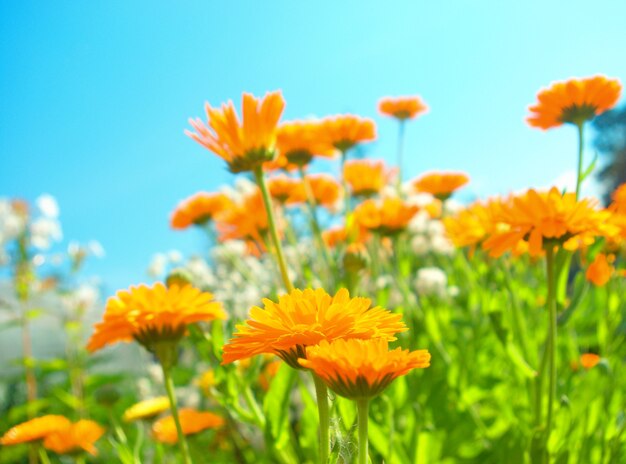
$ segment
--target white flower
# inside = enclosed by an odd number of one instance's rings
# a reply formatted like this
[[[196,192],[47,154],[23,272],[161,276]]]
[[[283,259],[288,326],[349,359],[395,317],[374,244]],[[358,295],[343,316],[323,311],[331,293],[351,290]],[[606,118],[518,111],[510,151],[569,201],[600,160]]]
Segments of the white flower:
[[[48,218],[52,219],[56,219],[59,215],[59,208],[56,199],[52,196],[48,194],[44,194],[39,196],[36,200],[36,204],[42,215]]]
[[[431,246],[433,251],[438,254],[447,255],[451,255],[455,252],[455,248],[451,241],[444,235],[440,235],[432,238],[431,241]]]
[[[104,257],[105,255],[105,251],[103,247],[99,241],[95,240],[92,240],[88,242],[87,247],[88,251],[94,256],[100,258]]]
[[[167,255],[169,262],[174,264],[179,263],[181,262],[183,258],[181,253],[177,250],[170,250]]]
[[[430,244],[428,240],[422,235],[416,235],[411,241],[411,247],[415,254],[419,256],[423,256],[427,254],[430,250]]]
[[[457,201],[453,199],[449,199],[444,202],[443,207],[443,211],[445,215],[449,216],[454,215],[461,211],[463,208],[464,210],[464,205]]]
[[[417,275],[415,280],[415,284],[417,291],[420,296],[436,296],[442,298],[447,295],[447,276],[442,269],[435,267],[426,267],[418,270]]]
[[[51,246],[51,241],[58,241],[62,239],[62,233],[60,224],[57,220],[46,217],[42,217],[32,222],[30,226],[31,242],[34,247],[41,249],[47,249]]]
[[[164,274],[167,264],[167,257],[161,253],[156,253],[153,257],[148,267],[147,272],[149,276],[154,278],[158,278]]]
[[[433,238],[444,235],[445,233],[445,228],[442,222],[437,220],[430,220],[427,226],[427,232],[430,237]]]
[[[16,213],[10,201],[4,199],[0,199],[0,243],[7,242],[14,239],[22,233],[26,225],[25,218],[22,216]]]
[[[408,226],[409,231],[416,233],[424,233],[427,231],[428,225],[430,221],[430,217],[428,213],[422,210],[417,212],[413,217],[409,223]]]
[[[160,364],[154,363],[150,363],[147,367],[148,374],[152,381],[153,382],[157,384],[162,384],[163,382],[163,375],[162,368]]]

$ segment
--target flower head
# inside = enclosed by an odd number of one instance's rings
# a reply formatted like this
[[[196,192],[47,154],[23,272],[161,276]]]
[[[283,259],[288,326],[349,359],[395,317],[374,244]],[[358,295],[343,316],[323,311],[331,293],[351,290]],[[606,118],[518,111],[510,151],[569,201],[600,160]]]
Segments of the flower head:
[[[232,100],[217,110],[206,103],[205,108],[207,119],[207,125],[199,118],[188,120],[196,132],[186,131],[184,133],[225,160],[233,173],[253,170],[275,157],[275,148],[278,123],[285,105],[281,92],[268,92],[262,100],[244,92],[242,100],[242,118],[240,122]]]
[[[465,185],[469,182],[469,178],[465,173],[445,172],[431,172],[423,175],[414,181],[413,184],[414,188],[419,192],[428,193],[436,197],[441,200],[445,200],[451,196],[456,191]]]
[[[502,203],[501,198],[495,198],[485,202],[477,202],[460,211],[454,216],[449,217],[442,219],[446,229],[447,237],[458,247],[464,247],[468,246],[473,247],[483,242],[487,237],[498,229],[500,210]]]
[[[580,356],[580,362],[582,366],[586,369],[590,369],[594,367],[599,363],[601,359],[599,355],[592,353],[585,353]]]
[[[353,194],[354,195],[370,196],[380,192],[387,184],[391,175],[391,171],[386,169],[383,161],[363,160],[350,160],[345,163],[343,175]]]
[[[0,444],[4,446],[31,442],[41,440],[57,430],[70,426],[71,422],[66,417],[58,415],[45,415],[22,423],[11,428],[0,438]]]
[[[288,167],[290,164],[297,168],[308,165],[314,156],[330,157],[334,156],[336,152],[335,148],[324,140],[323,135],[323,124],[319,121],[294,121],[281,124],[278,130],[277,147],[279,155],[277,161],[278,167]]]
[[[401,120],[412,119],[421,114],[425,114],[428,110],[428,106],[423,102],[419,96],[415,96],[413,97],[386,97],[380,100],[378,108],[381,114]]]
[[[198,433],[207,429],[218,428],[224,424],[224,419],[221,417],[209,412],[204,412],[198,411],[192,408],[183,408],[179,410],[179,418],[181,427],[184,435],[190,435]],[[172,416],[167,416],[157,421],[153,424],[152,431],[155,438],[160,442],[170,444],[175,444],[179,441],[174,420]]]
[[[137,403],[128,408],[123,415],[123,419],[125,422],[129,422],[151,418],[165,411],[169,410],[170,406],[170,403],[168,398],[164,396],[161,397],[151,398]]]
[[[374,140],[376,137],[376,129],[375,124],[372,120],[353,115],[338,115],[324,118],[321,133],[321,140],[341,151],[344,152],[360,143]]]
[[[274,198],[280,203],[286,205],[295,205],[304,203],[306,200],[306,195],[303,182],[301,180],[286,176],[287,175],[279,175],[269,178],[267,181],[268,188],[271,195]]]
[[[154,344],[163,341],[177,341],[184,335],[187,325],[202,321],[208,321],[216,319],[225,319],[226,315],[220,303],[215,302],[211,293],[201,291],[189,285],[183,286],[174,285],[167,287],[160,282],[152,286],[142,285],[119,291],[107,301],[103,320],[95,325],[95,330],[88,343],[87,349],[92,352],[117,342],[128,342],[134,339],[152,351]]]
[[[308,347],[306,351],[306,359],[299,359],[299,363],[304,367],[312,369],[336,394],[352,399],[369,398],[379,395],[396,378],[407,373],[416,368],[427,368],[430,364],[430,355],[427,350],[420,350],[411,352],[397,348],[389,351],[387,340],[379,338],[362,340],[358,339],[340,339],[330,342],[323,340],[318,345]]]
[[[97,455],[97,450],[93,444],[105,433],[105,429],[95,422],[90,420],[79,420],[79,421],[57,430],[46,437],[43,443],[44,447],[59,454],[71,454],[83,451],[90,453],[92,455]]]
[[[222,193],[212,193],[200,192],[180,202],[172,214],[170,222],[172,228],[177,229],[185,229],[192,225],[202,225],[212,220],[215,216],[231,207],[234,203],[228,196]]]
[[[613,202],[609,208],[619,214],[626,215],[626,183],[621,185],[613,192],[612,197]]]
[[[416,206],[408,204],[401,199],[396,197],[386,197],[380,200],[369,199],[358,205],[355,209],[354,214],[355,222],[361,227],[365,229],[387,235],[398,233],[405,230],[411,220],[420,208]]]
[[[613,272],[613,268],[609,262],[606,255],[600,252],[589,266],[585,274],[587,280],[594,284],[596,286],[604,286],[610,279]]]
[[[316,205],[322,206],[332,210],[335,209],[338,203],[341,199],[341,187],[337,181],[331,176],[327,174],[313,174],[305,177],[305,181],[310,191]]]
[[[277,303],[268,299],[263,300],[264,308],[254,306],[250,311],[250,318],[243,324],[238,325],[234,337],[224,347],[223,364],[265,353],[276,354],[293,367],[299,367],[297,358],[306,356],[305,347],[317,344],[324,339],[330,341],[340,338],[382,338],[392,341],[396,333],[407,330],[399,315],[391,313],[380,307],[371,308],[371,300],[366,298],[351,297],[346,289],[340,289],[334,297],[322,289],[307,289],[303,291],[296,289],[290,293],[280,296]]]
[[[564,123],[581,124],[610,109],[617,103],[621,92],[621,84],[618,79],[611,79],[604,76],[596,76],[587,78],[573,78],[566,81],[553,83],[549,88],[543,89],[537,94],[537,103],[529,108],[531,114],[527,117],[527,121],[530,126],[545,129],[557,127]]]

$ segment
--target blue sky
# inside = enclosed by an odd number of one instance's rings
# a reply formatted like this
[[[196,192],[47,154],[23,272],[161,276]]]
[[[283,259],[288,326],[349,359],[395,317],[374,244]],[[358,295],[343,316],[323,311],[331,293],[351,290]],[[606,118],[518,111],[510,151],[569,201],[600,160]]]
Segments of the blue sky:
[[[522,121],[538,90],[555,80],[600,73],[626,81],[624,17],[626,2],[615,0],[593,4],[586,1],[448,1],[389,1],[245,2],[108,0],[83,2],[0,2],[0,196],[33,199],[43,192],[58,197],[65,238],[83,241],[99,239],[107,251],[106,258],[91,263],[86,272],[100,274],[111,289],[145,281],[145,267],[154,253],[174,248],[189,252],[202,249],[203,239],[194,232],[171,232],[168,227],[168,215],[179,200],[199,190],[212,190],[233,179],[220,160],[183,135],[189,116],[202,116],[205,99],[216,105],[231,98],[239,102],[242,90],[259,94],[281,88],[287,101],[284,119],[349,112],[375,118],[380,139],[368,147],[369,156],[394,160],[396,128],[392,121],[377,116],[375,103],[384,95],[420,94],[431,107],[430,113],[408,126],[406,148],[407,174],[433,169],[464,170],[473,178],[466,197],[547,185],[575,166],[576,135],[570,126],[546,132],[531,129]]]

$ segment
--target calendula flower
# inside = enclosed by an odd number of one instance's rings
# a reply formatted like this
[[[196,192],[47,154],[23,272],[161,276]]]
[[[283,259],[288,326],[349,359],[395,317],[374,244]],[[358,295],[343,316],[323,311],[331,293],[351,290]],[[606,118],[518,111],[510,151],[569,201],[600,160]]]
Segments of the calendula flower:
[[[619,99],[621,91],[621,82],[617,79],[611,79],[604,76],[595,76],[587,78],[573,78],[566,81],[553,83],[549,88],[543,89],[537,94],[537,103],[529,108],[531,114],[527,117],[527,121],[530,126],[546,130],[567,123],[579,125],[614,107]]]
[[[395,234],[405,230],[410,221],[419,209],[417,206],[408,204],[401,199],[396,197],[386,197],[380,200],[369,199],[358,205],[355,209],[354,214],[355,222],[361,227],[365,229],[383,234]]]
[[[428,193],[443,201],[447,199],[457,190],[465,185],[469,182],[469,178],[465,173],[445,172],[433,172],[424,174],[413,182],[414,188],[419,192]]]
[[[330,342],[323,340],[318,345],[308,347],[306,351],[306,357],[298,360],[303,367],[311,369],[326,383],[329,388],[339,395],[355,400],[377,396],[395,379],[400,376],[405,375],[413,369],[429,367],[431,357],[427,350],[419,350],[411,352],[398,348],[389,351],[388,341],[380,338],[362,340],[358,339],[340,339]]]
[[[306,176],[304,180],[308,186],[312,195],[314,201],[316,205],[322,206],[332,210],[336,209],[337,205],[341,199],[341,187],[337,181],[331,176],[327,174],[315,174]]]
[[[306,200],[306,195],[303,182],[299,179],[292,178],[285,175],[280,175],[268,179],[267,183],[271,196],[284,205],[295,205],[304,203]]]
[[[216,319],[225,319],[226,315],[221,304],[214,301],[211,293],[201,291],[189,285],[167,287],[161,283],[157,283],[152,286],[142,285],[119,291],[107,301],[103,320],[95,325],[95,330],[88,343],[87,348],[91,353],[110,344],[135,340],[151,351],[158,342],[176,342],[184,335],[187,325],[202,321],[210,321]]]
[[[474,247],[479,244],[498,229],[502,200],[497,197],[486,202],[477,202],[462,210],[454,216],[448,217],[443,219],[447,236],[457,247]]]
[[[348,236],[347,229],[343,226],[336,226],[322,232],[322,238],[325,244],[330,248],[334,248],[339,245],[347,243]]]
[[[317,344],[324,339],[330,341],[340,338],[383,338],[391,341],[395,340],[395,334],[407,330],[399,315],[379,307],[371,308],[371,299],[350,296],[346,289],[341,289],[333,297],[322,289],[309,289],[303,290],[295,289],[291,293],[280,296],[277,302],[263,298],[264,308],[252,307],[250,311],[250,318],[243,324],[238,325],[234,337],[224,347],[223,364],[265,353],[276,354],[292,367],[299,368],[297,359],[305,356],[305,347]]]
[[[495,257],[502,255],[505,251],[515,249],[521,240],[528,243],[528,253],[534,256],[541,255],[546,244],[553,246],[559,245],[569,249],[577,248],[580,242],[590,242],[597,236],[614,233],[615,227],[608,222],[610,212],[595,209],[595,203],[588,199],[577,201],[573,193],[562,193],[554,187],[548,192],[540,193],[533,189],[522,195],[513,196],[509,202],[502,204],[498,220],[500,225],[483,244],[483,248]]]
[[[188,120],[196,132],[186,131],[184,133],[226,161],[231,172],[251,171],[274,158],[278,123],[285,105],[281,92],[268,92],[262,100],[244,92],[242,100],[242,118],[240,122],[232,100],[225,104],[219,109],[213,108],[206,102],[205,107],[207,119],[206,125],[200,118]]]
[[[162,396],[141,401],[133,405],[126,410],[123,415],[123,420],[126,422],[130,422],[140,420],[149,419],[165,411],[169,410],[170,406],[169,398]]]
[[[106,431],[100,425],[93,421],[89,420],[79,420],[79,421],[57,430],[45,438],[43,444],[46,449],[53,451],[58,454],[72,454],[83,451],[87,452],[92,455],[97,455],[97,450],[94,444]]]
[[[599,363],[601,358],[597,354],[591,353],[585,353],[580,356],[580,362],[582,366],[586,369],[590,369],[594,367]]]
[[[626,215],[626,184],[622,184],[613,192],[612,197],[612,203],[610,207],[611,210],[619,214]]]
[[[362,160],[352,160],[346,162],[344,166],[343,176],[350,188],[353,195],[370,196],[380,192],[387,184],[391,176],[391,172],[385,168],[384,161]]]
[[[596,286],[604,286],[609,281],[613,271],[613,267],[609,263],[605,254],[599,253],[588,267],[585,275],[587,280],[594,284]]]
[[[211,220],[217,215],[233,206],[233,201],[226,195],[222,193],[214,193],[200,192],[180,202],[172,214],[170,222],[172,228],[177,229],[185,229],[192,225],[203,225]]]
[[[198,411],[192,408],[183,408],[179,410],[179,418],[182,430],[184,435],[190,435],[198,433],[208,429],[217,428],[224,424],[224,419],[216,414]],[[172,416],[167,416],[157,421],[153,424],[152,431],[155,439],[162,443],[175,444],[179,441],[174,420]]]
[[[55,431],[68,427],[71,423],[66,417],[58,415],[45,415],[22,423],[11,428],[0,438],[0,444],[5,446],[31,442],[42,440]]]
[[[321,140],[341,151],[345,152],[359,143],[371,141],[376,138],[376,129],[375,124],[372,120],[349,114],[347,115],[340,115],[327,117],[322,120],[323,124],[321,132]]]
[[[323,124],[319,121],[294,121],[281,124],[278,130],[277,149],[279,154],[274,166],[289,170],[289,166],[300,167],[308,165],[314,156],[333,157],[336,153],[336,149],[323,138]]]
[[[378,108],[381,114],[401,120],[412,119],[421,114],[425,114],[428,110],[428,106],[423,102],[419,96],[409,97],[386,97],[380,100],[379,103]]]

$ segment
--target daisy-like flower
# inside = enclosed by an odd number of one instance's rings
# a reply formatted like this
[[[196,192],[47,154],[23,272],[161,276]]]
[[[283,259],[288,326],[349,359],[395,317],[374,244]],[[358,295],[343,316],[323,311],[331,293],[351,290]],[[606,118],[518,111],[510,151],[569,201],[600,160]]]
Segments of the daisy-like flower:
[[[375,397],[387,388],[394,379],[407,373],[416,368],[426,368],[430,366],[430,353],[426,350],[419,350],[411,352],[398,348],[389,351],[388,341],[381,338],[375,339],[340,339],[330,342],[323,340],[318,345],[308,347],[306,351],[306,359],[302,358],[298,360],[302,367],[311,369],[326,383],[329,388],[339,395],[354,400]]]
[[[267,183],[270,194],[274,198],[281,204],[286,205],[295,205],[304,203],[306,200],[306,195],[304,185],[301,180],[286,176],[287,175],[280,175],[268,179]]]
[[[609,262],[606,255],[602,253],[599,253],[588,267],[585,274],[587,280],[596,286],[604,286],[610,279],[613,272],[613,268]]]
[[[387,184],[391,176],[392,172],[386,168],[383,161],[365,160],[352,160],[345,163],[343,173],[344,178],[351,190],[353,195],[370,196],[380,192]]]
[[[192,225],[203,225],[212,220],[215,216],[231,207],[234,203],[228,196],[222,193],[214,193],[200,192],[180,202],[172,214],[170,222],[172,228],[177,229],[185,229]]]
[[[626,184],[622,184],[613,192],[612,197],[612,203],[610,207],[611,210],[616,212],[619,214],[626,215]]]
[[[416,206],[408,204],[401,199],[396,197],[386,197],[380,200],[369,199],[358,205],[354,212],[355,222],[362,228],[385,235],[391,235],[404,231],[411,220],[420,208]]]
[[[224,419],[216,414],[198,411],[192,408],[183,408],[179,410],[179,419],[183,434],[188,435],[196,434],[205,430],[219,427],[224,424]],[[175,444],[179,441],[174,420],[172,416],[167,416],[157,421],[153,424],[152,431],[155,438],[160,442],[170,444]]]
[[[174,285],[167,287],[160,282],[150,286],[142,285],[119,291],[107,301],[103,320],[95,325],[95,330],[88,343],[87,348],[92,353],[110,344],[135,340],[152,352],[160,342],[176,342],[185,334],[187,325],[202,321],[227,318],[221,304],[214,301],[211,293],[201,291],[189,285],[183,286]]]
[[[31,442],[42,440],[55,431],[68,427],[72,424],[66,417],[58,415],[45,415],[22,423],[11,428],[0,438],[0,444],[5,446]]]
[[[123,415],[123,420],[126,422],[130,422],[140,420],[149,419],[165,411],[169,410],[170,406],[170,403],[168,398],[164,396],[161,397],[151,398],[137,403],[128,408]]]
[[[465,173],[449,172],[433,172],[424,174],[413,182],[414,188],[419,192],[428,193],[443,201],[447,199],[456,191],[465,185],[469,182],[469,178]]]
[[[592,353],[585,353],[580,356],[580,362],[582,366],[586,369],[590,369],[594,367],[599,363],[601,359],[599,355]]]
[[[323,135],[323,124],[319,121],[294,121],[281,124],[278,129],[277,148],[279,154],[276,163],[278,167],[289,170],[289,164],[296,168],[305,166],[309,164],[314,156],[333,157],[336,153],[335,148],[324,140]]]
[[[326,174],[315,174],[304,177],[309,188],[316,206],[317,205],[325,207],[331,210],[334,210],[341,199],[341,187],[337,181],[330,175]]]
[[[505,251],[515,249],[521,240],[528,243],[528,253],[534,256],[542,254],[546,245],[554,246],[559,245],[567,249],[576,249],[582,241],[588,243],[596,237],[614,233],[615,226],[609,223],[610,212],[595,209],[596,203],[588,199],[577,201],[573,193],[562,193],[554,186],[549,192],[540,193],[533,189],[522,195],[512,197],[509,202],[502,204],[498,220],[501,224],[482,245],[494,257],[501,256]]]
[[[595,76],[587,78],[573,78],[566,81],[553,83],[549,88],[543,89],[537,94],[537,103],[528,108],[531,114],[527,117],[527,121],[530,126],[546,130],[567,123],[579,125],[614,107],[619,99],[621,91],[621,82],[617,79],[611,79],[604,76]]]
[[[323,124],[321,132],[321,140],[331,145],[342,152],[346,152],[357,144],[374,140],[376,137],[376,129],[375,124],[372,120],[349,114],[345,115],[330,116],[323,119]]]
[[[92,455],[97,455],[97,450],[94,443],[104,434],[105,430],[100,425],[93,421],[89,420],[79,420],[79,421],[57,430],[45,438],[43,444],[46,449],[53,451],[58,454],[74,454],[78,452],[85,451]]]
[[[327,247],[334,248],[340,245],[347,243],[348,237],[347,229],[343,226],[337,226],[327,230],[322,233],[322,238]]]
[[[276,354],[294,368],[300,368],[297,359],[306,356],[305,347],[318,344],[322,340],[331,341],[340,338],[381,338],[391,341],[395,340],[395,334],[407,330],[399,314],[394,314],[380,307],[371,308],[371,299],[350,296],[346,289],[340,289],[334,297],[322,289],[309,289],[303,290],[295,289],[291,293],[280,296],[277,303],[268,299],[263,300],[264,308],[252,307],[250,311],[250,318],[243,324],[238,325],[234,337],[224,347],[222,364],[226,364],[242,359],[265,353]]]
[[[240,122],[232,100],[218,109],[212,107],[206,102],[205,107],[207,119],[206,125],[200,118],[188,120],[195,132],[186,130],[185,134],[226,161],[231,172],[252,171],[266,162],[274,159],[278,123],[284,108],[285,104],[281,92],[268,92],[262,100],[244,92],[242,100],[242,118]]]
[[[449,217],[442,219],[446,229],[447,237],[458,247],[474,247],[480,244],[491,234],[497,230],[502,200],[498,197],[485,202],[477,202],[462,210],[454,216]]]
[[[419,115],[424,114],[428,111],[428,107],[419,96],[409,96],[407,97],[387,97],[383,98],[379,101],[378,108],[381,114],[401,120],[412,119]]]

